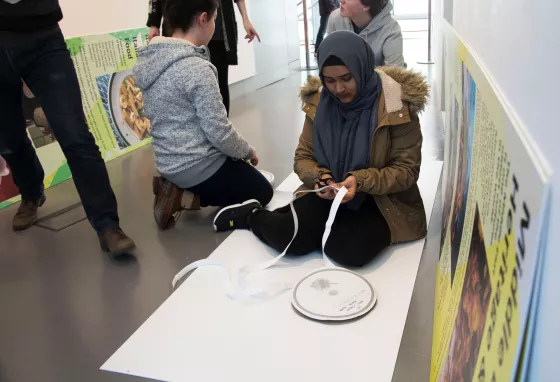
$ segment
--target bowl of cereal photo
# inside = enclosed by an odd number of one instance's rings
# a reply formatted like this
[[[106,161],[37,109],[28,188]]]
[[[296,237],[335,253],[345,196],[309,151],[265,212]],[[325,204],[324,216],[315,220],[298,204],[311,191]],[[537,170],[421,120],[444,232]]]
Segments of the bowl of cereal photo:
[[[121,149],[131,146],[149,137],[151,126],[150,120],[145,116],[143,95],[136,84],[131,70],[126,70],[107,76],[103,79],[99,77],[97,82],[101,97],[117,142]]]

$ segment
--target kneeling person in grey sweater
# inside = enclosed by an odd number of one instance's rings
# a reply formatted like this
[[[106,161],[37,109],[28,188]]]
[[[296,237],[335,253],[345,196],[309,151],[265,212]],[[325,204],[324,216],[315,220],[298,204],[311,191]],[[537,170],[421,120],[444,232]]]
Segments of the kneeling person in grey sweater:
[[[201,205],[225,206],[256,198],[263,206],[271,200],[273,191],[266,179],[247,160],[256,166],[259,162],[255,150],[236,130],[228,118],[219,90],[216,68],[210,63],[207,45],[213,35],[217,4],[217,0],[168,0],[165,19],[173,33],[173,37],[155,37],[147,48],[140,49],[138,61],[134,69],[135,80],[143,92],[145,112],[152,125],[151,134],[156,166],[164,179],[182,189],[187,189],[200,196]],[[165,202],[177,204],[175,200]],[[158,191],[154,188],[158,200]]]

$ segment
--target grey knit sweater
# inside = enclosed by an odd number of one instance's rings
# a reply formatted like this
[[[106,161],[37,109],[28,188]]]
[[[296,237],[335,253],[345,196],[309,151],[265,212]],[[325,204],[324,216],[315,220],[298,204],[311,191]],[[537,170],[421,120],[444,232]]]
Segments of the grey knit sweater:
[[[134,69],[134,76],[137,84],[143,92],[145,112],[152,125],[151,135],[157,169],[162,175],[183,188],[192,187],[208,179],[221,167],[227,157],[238,159],[250,159],[253,154],[253,149],[237,131],[228,119],[219,89],[216,70],[209,60],[208,49],[204,47],[196,47],[183,40],[163,37],[155,37],[148,47],[140,49],[138,61]]]

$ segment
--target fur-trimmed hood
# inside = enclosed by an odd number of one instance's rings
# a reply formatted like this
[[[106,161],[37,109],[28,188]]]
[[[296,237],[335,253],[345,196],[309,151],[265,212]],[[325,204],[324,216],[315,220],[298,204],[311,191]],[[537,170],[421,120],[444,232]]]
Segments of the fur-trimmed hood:
[[[426,107],[428,95],[428,86],[421,75],[410,71],[392,68],[379,68],[378,72],[381,78],[383,90],[379,98],[377,121],[372,121],[374,129],[370,149],[370,159],[368,168],[351,171],[350,175],[355,177],[357,186],[356,191],[372,195],[391,232],[391,243],[407,242],[425,237],[427,232],[426,215],[417,183],[419,178],[422,159],[422,133],[419,118],[415,115]],[[324,174],[332,173],[330,169],[321,167],[316,159],[314,147],[315,137],[315,117],[321,94],[321,83],[318,78],[311,77],[301,91],[304,112],[306,116],[294,160],[294,170],[304,184],[301,189],[313,189]],[[364,235],[364,245],[367,245],[368,235],[375,237],[376,231]]]
[[[423,112],[428,102],[430,89],[428,84],[423,76],[419,73],[409,70],[393,67],[378,67],[376,70],[380,77],[382,82],[383,93],[385,97],[386,108],[388,113],[392,113],[401,110],[404,106],[403,102],[408,103],[410,107],[410,111],[415,114]],[[309,76],[307,82],[300,90],[300,95],[303,105],[309,104],[316,105],[315,99],[318,99],[322,85],[320,78],[317,76]]]

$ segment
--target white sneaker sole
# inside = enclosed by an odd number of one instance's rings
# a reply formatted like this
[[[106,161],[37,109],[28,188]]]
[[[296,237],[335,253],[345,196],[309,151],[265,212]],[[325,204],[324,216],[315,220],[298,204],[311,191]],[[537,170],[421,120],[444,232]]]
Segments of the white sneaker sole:
[[[218,232],[216,224],[216,222],[218,218],[223,212],[228,210],[231,209],[240,207],[248,204],[255,203],[259,204],[260,205],[259,201],[255,199],[251,199],[242,203],[229,206],[222,209],[221,209],[215,217],[213,221],[213,227],[215,232]]]

